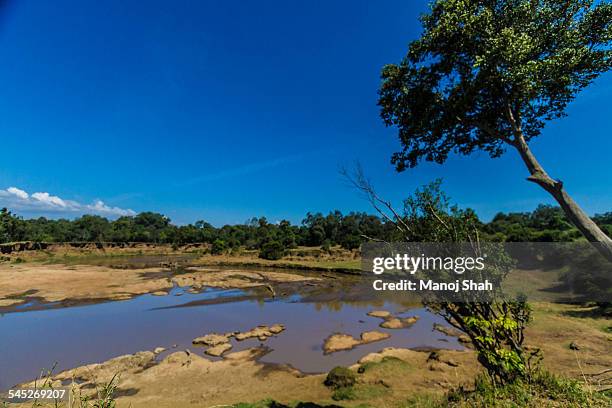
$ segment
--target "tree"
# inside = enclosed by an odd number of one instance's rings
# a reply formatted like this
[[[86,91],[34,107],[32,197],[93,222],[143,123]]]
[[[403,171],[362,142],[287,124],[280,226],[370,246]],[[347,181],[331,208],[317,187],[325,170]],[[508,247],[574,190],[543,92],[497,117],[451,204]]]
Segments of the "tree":
[[[278,260],[283,257],[285,252],[285,248],[281,242],[277,241],[271,241],[264,244],[261,249],[259,255],[260,258],[270,260]]]
[[[112,240],[116,242],[126,242],[135,241],[134,233],[135,231],[134,217],[123,216],[120,217],[112,223]]]
[[[24,239],[26,234],[25,227],[23,220],[12,213],[6,208],[2,208],[0,211],[0,243],[12,242],[19,241]]]
[[[325,224],[325,220],[321,213],[312,214],[308,212],[305,219],[302,222],[303,226],[305,227],[307,232],[306,237],[306,245],[312,246],[316,246],[321,245],[326,238]]]
[[[478,359],[494,382],[504,384],[529,376],[532,358],[539,357],[539,352],[528,352],[523,344],[525,327],[529,323],[531,314],[530,307],[523,298],[510,299],[504,295],[500,284],[510,271],[512,262],[501,245],[481,243],[478,232],[482,226],[473,210],[450,205],[448,198],[441,189],[441,181],[437,180],[419,189],[405,200],[403,212],[396,210],[391,203],[379,197],[359,167],[354,176],[346,174],[350,181],[364,193],[378,213],[398,230],[402,240],[411,243],[446,243],[438,249],[463,256],[470,253],[478,257],[487,252],[486,276],[494,283],[494,289],[489,295],[475,297],[468,293],[456,297],[442,292],[423,299],[425,306],[441,316],[451,325],[467,334],[478,354]],[[436,281],[449,280],[449,274],[437,273]],[[469,243],[467,254],[463,243]],[[440,272],[428,270],[429,273]]]
[[[84,215],[77,219],[73,223],[77,241],[86,242],[102,242],[106,240],[106,238],[110,236],[111,232],[111,226],[106,218],[95,215]]]
[[[494,382],[504,384],[529,375],[530,359],[538,354],[528,352],[524,346],[524,331],[531,318],[531,307],[521,298],[511,299],[503,295],[501,284],[511,269],[512,262],[500,245],[488,245],[479,241],[478,234],[481,224],[473,210],[450,205],[450,201],[441,188],[441,181],[438,180],[419,189],[405,200],[401,227],[405,236],[408,241],[450,243],[441,247],[465,256],[471,253],[478,256],[487,253],[486,277],[494,282],[494,290],[489,296],[475,297],[469,293],[456,297],[443,293],[435,294],[430,298],[425,298],[425,305],[431,310],[439,314],[450,324],[466,333],[469,337],[478,354],[478,359]],[[474,243],[467,246],[471,249],[466,253],[461,243]],[[441,274],[438,279],[450,279],[446,274]],[[410,227],[405,229],[404,224]]]
[[[286,220],[282,220],[278,225],[278,228],[280,241],[284,247],[289,248],[293,248],[297,247],[296,239],[296,235],[297,227],[292,226],[290,222]]]
[[[164,230],[170,227],[170,219],[167,217],[161,214],[150,212],[144,212],[137,215],[133,218],[133,224],[134,231],[132,236],[135,241],[142,242],[164,242],[163,238],[167,235],[167,231],[163,234]]]
[[[540,134],[547,121],[563,117],[568,103],[597,77],[612,68],[612,4],[587,0],[437,0],[432,5],[431,12],[420,19],[425,30],[420,38],[410,43],[407,54],[399,64],[385,66],[382,71],[382,84],[379,90],[379,104],[385,125],[398,127],[402,150],[391,157],[398,171],[415,166],[422,160],[443,163],[451,152],[467,155],[477,150],[483,150],[493,158],[500,157],[508,147],[517,151],[530,174],[528,180],[537,184],[554,197],[570,220],[590,242],[596,242],[597,249],[612,262],[612,240],[593,222],[564,189],[563,183],[550,177],[530,150],[529,142]]]

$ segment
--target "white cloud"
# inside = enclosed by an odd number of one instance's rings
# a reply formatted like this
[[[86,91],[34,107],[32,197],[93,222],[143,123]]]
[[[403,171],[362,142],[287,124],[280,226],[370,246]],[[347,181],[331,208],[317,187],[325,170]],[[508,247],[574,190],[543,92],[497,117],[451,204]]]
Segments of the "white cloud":
[[[52,196],[46,192],[37,192],[32,194],[32,199],[39,201],[39,202],[53,206],[56,206],[64,208],[68,207],[67,203],[58,196]]]
[[[23,190],[16,187],[10,187],[5,190],[0,189],[0,206],[5,206],[12,210],[16,210],[22,212],[36,214],[61,213],[70,213],[75,215],[88,214],[95,214],[113,217],[114,216],[129,216],[137,214],[132,210],[109,206],[99,199],[90,204],[82,204],[75,201],[63,199],[58,196],[52,195],[47,192],[37,192],[30,194]]]
[[[9,187],[6,191],[9,193],[14,195],[21,199],[26,200],[29,198],[29,194],[24,191],[15,187]]]
[[[137,214],[133,210],[129,209],[122,209],[118,207],[111,207],[107,205],[101,200],[96,200],[93,204],[85,206],[94,212],[104,214],[109,214],[123,216],[130,216]]]

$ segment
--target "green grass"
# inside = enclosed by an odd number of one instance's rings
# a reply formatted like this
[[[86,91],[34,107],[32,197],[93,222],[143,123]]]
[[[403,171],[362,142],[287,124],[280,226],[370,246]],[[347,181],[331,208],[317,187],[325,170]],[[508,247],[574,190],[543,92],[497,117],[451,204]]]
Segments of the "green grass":
[[[375,373],[386,374],[391,373],[396,376],[401,374],[403,372],[407,372],[415,369],[407,362],[395,357],[391,356],[384,356],[380,361],[376,362],[367,362],[360,365],[358,372],[362,374],[366,373],[371,374],[377,374]]]
[[[567,408],[595,408],[612,406],[612,395],[610,391],[602,393],[594,391],[577,381],[552,374],[544,370],[533,374],[529,381],[519,381],[503,386],[496,386],[485,376],[478,376],[472,389],[468,390],[460,388],[443,395],[427,394],[421,394],[407,395],[403,403],[391,405],[400,408],[537,408],[544,407]],[[368,404],[368,399],[376,399],[380,401],[389,390],[384,385],[359,383],[352,387],[342,387],[335,390],[332,398],[341,405],[321,405],[311,402],[296,402],[285,405],[271,400],[267,400],[252,404],[236,404],[233,408],[327,408],[341,406],[347,404],[351,407],[379,407],[380,403]],[[367,371],[377,368],[383,368],[386,364],[381,362],[368,365]]]
[[[361,401],[365,401],[382,398],[391,391],[388,388],[380,384],[356,384],[355,386],[338,388],[333,393],[331,398],[335,401],[343,401],[347,400],[354,401],[354,400]]]
[[[589,306],[552,303],[546,302],[532,302],[533,311],[532,314],[534,321],[537,320],[538,329],[546,329],[545,323],[541,319],[542,316],[553,316],[557,318],[561,318],[572,319],[573,322],[583,324],[603,332],[604,333],[610,333],[612,328],[611,319],[604,314],[604,311],[596,306]],[[553,328],[559,325],[558,320],[552,320],[547,323]]]
[[[529,381],[519,381],[503,386],[496,386],[484,376],[477,377],[474,391],[468,391],[460,389],[450,392],[439,406],[450,407],[484,407],[506,408],[554,406],[555,407],[597,407],[612,406],[612,397],[604,393],[598,393],[581,384],[575,380],[561,377],[545,371],[534,373]]]

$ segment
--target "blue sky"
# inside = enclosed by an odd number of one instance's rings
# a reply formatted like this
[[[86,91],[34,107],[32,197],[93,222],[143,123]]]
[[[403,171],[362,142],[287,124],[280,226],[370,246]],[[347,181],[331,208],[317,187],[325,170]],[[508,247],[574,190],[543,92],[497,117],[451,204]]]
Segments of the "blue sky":
[[[499,211],[525,211],[550,200],[545,192],[525,180],[526,171],[513,151],[494,161],[485,154],[452,157],[445,165],[426,164],[397,175],[390,163],[390,156],[399,146],[395,130],[383,127],[375,101],[381,66],[401,60],[408,42],[419,35],[418,15],[425,10],[426,2],[389,1],[156,1],[142,2],[102,1],[33,1],[8,2],[0,19],[0,192],[0,205],[8,205],[24,216],[73,217],[86,211],[113,216],[143,211],[159,211],[181,224],[204,218],[214,224],[239,223],[254,215],[299,222],[307,211],[354,210],[370,211],[369,204],[340,177],[338,168],[360,161],[381,195],[397,201],[422,184],[442,176],[447,191],[458,204],[474,208],[485,220]],[[605,75],[569,108],[569,117],[550,124],[532,148],[552,176],[563,180],[569,192],[590,213],[612,210],[612,186],[610,125],[612,114],[610,75]]]

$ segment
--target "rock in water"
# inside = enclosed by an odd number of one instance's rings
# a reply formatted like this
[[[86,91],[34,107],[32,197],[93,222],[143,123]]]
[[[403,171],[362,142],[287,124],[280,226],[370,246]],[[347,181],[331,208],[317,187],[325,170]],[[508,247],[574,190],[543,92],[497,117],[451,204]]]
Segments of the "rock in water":
[[[360,344],[360,341],[356,339],[351,335],[338,333],[339,334],[334,334],[327,338],[324,343],[323,348],[325,354],[329,354],[335,352],[343,350],[349,350]]]
[[[361,344],[364,344],[383,340],[388,338],[392,336],[390,334],[377,331],[369,331],[361,334]]]
[[[261,325],[255,328],[245,332],[236,333],[234,336],[236,340],[241,341],[251,338],[257,337],[260,341],[264,341],[268,338],[280,333],[286,329],[282,324],[274,324],[276,325],[269,326]]]
[[[324,354],[328,354],[339,351],[345,350],[349,350],[359,345],[370,343],[387,339],[392,336],[390,334],[376,331],[369,331],[361,334],[359,340],[350,335],[341,333],[337,333],[332,335],[326,339],[323,346]]]
[[[369,315],[367,316],[373,317],[386,319],[392,316],[391,312],[384,310],[375,310],[377,311],[372,311],[366,314]]]
[[[228,351],[233,347],[230,343],[224,343],[210,348],[205,351],[205,354],[212,356],[218,357],[222,355],[224,353]]]
[[[229,342],[230,334],[224,334],[212,333],[201,337],[196,338],[191,342],[194,344],[201,344],[212,347]]]

